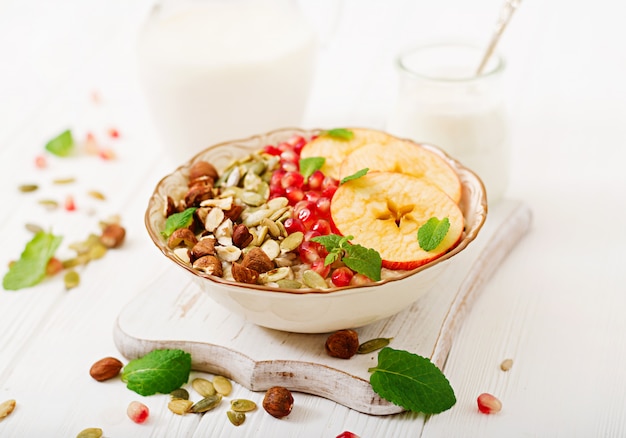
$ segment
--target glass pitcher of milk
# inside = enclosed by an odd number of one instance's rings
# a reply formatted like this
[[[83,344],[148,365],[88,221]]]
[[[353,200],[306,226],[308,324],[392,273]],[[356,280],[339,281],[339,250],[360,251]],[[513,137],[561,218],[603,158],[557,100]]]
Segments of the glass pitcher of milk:
[[[463,44],[437,44],[420,46],[401,55],[398,60],[400,80],[397,101],[388,121],[387,130],[394,134],[440,147],[450,155],[475,172],[482,180],[486,188],[489,202],[495,202],[503,197],[508,184],[509,174],[509,123],[500,82],[504,71],[504,60],[496,54],[492,56],[480,75],[476,75],[476,70],[483,55],[481,48]]]
[[[210,145],[224,141],[242,138],[280,128],[297,126],[301,123],[306,107],[314,72],[317,44],[313,29],[290,0],[159,0],[140,32],[138,43],[138,57],[140,77],[148,104],[164,147],[169,156],[179,161],[186,160]]]

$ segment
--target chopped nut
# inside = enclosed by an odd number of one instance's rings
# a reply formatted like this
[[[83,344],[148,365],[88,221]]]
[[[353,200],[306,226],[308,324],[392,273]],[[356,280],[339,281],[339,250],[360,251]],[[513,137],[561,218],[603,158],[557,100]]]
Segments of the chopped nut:
[[[206,255],[195,260],[192,265],[194,269],[201,270],[208,274],[222,277],[223,272],[221,262],[215,256],[211,255]]]
[[[215,239],[211,237],[200,239],[191,249],[190,252],[190,261],[193,263],[198,259],[204,256],[211,255],[216,255],[215,246]]]
[[[223,223],[225,217],[224,212],[220,208],[214,207],[209,210],[205,218],[204,223],[204,227],[206,231],[213,232]]]
[[[218,171],[216,169],[213,165],[206,161],[201,160],[196,162],[190,167],[189,174],[189,180],[193,181],[201,177],[207,176],[213,179],[213,180],[217,180],[219,177]]]
[[[185,196],[184,201],[187,208],[195,206],[200,206],[201,202],[205,200],[210,199],[213,197],[212,185],[200,184],[196,184],[190,188]]]
[[[247,227],[243,224],[239,224],[234,226],[232,240],[234,245],[239,248],[244,248],[250,244],[254,238]]]
[[[116,248],[120,246],[124,241],[125,237],[125,229],[118,224],[113,223],[106,225],[100,237],[100,242],[108,248]]]
[[[198,241],[196,237],[192,231],[187,228],[181,228],[174,231],[168,240],[168,247],[172,249],[178,246],[182,243],[186,246],[190,248],[194,246]]]
[[[348,329],[344,330],[340,330],[330,335],[325,344],[325,350],[330,356],[345,359],[349,359],[357,353],[359,346],[358,334],[353,330]]]
[[[227,262],[233,262],[238,261],[241,255],[242,250],[233,245],[228,246],[217,246],[216,249],[217,255],[220,260]]]
[[[179,210],[176,204],[176,203],[171,196],[167,196],[165,210],[164,214],[166,218],[178,212],[179,212]]]
[[[500,365],[501,370],[504,371],[509,371],[512,367],[513,364],[513,360],[509,358],[507,359],[505,359]]]
[[[274,264],[267,254],[260,248],[256,247],[247,252],[243,259],[242,264],[245,267],[253,270],[259,273],[263,273],[271,270],[275,268]]]
[[[232,263],[231,272],[234,280],[242,283],[253,284],[257,284],[259,277],[259,272],[252,269],[246,267],[239,263],[235,262]]]
[[[224,209],[224,213],[226,218],[227,218],[234,222],[238,220],[239,220],[240,216],[243,211],[243,206],[234,204],[230,209]]]
[[[0,421],[12,413],[15,407],[16,403],[16,401],[12,399],[0,403]]]

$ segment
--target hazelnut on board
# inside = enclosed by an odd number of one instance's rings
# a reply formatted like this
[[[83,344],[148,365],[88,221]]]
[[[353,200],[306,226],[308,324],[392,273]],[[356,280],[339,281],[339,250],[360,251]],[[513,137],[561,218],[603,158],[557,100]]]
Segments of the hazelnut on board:
[[[251,269],[259,273],[264,273],[271,270],[275,268],[274,264],[267,254],[260,248],[256,247],[246,253],[242,261],[242,265],[247,268]]]
[[[359,347],[359,343],[358,334],[353,330],[347,329],[345,330],[340,330],[330,335],[325,344],[325,350],[330,356],[344,359],[348,359],[355,355]]]
[[[118,224],[112,223],[105,226],[100,237],[100,242],[108,248],[116,248],[120,246],[124,241],[125,237],[125,229]]]
[[[293,397],[290,391],[286,388],[277,386],[268,389],[264,397],[262,405],[265,410],[271,415],[276,418],[283,418],[290,414],[293,407],[294,401]]]
[[[259,272],[252,269],[246,267],[239,263],[233,262],[231,268],[231,272],[235,281],[242,283],[253,284],[257,284],[259,277]]]

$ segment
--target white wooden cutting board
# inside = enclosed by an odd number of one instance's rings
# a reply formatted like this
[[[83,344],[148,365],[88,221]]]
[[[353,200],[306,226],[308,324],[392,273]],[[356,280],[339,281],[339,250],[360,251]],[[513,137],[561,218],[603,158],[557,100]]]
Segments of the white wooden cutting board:
[[[191,354],[193,369],[226,376],[252,391],[263,391],[272,386],[279,385],[298,391],[325,397],[355,410],[374,415],[384,415],[402,412],[401,408],[381,399],[370,387],[368,368],[377,365],[377,352],[355,356],[348,360],[329,357],[323,348],[328,334],[296,334],[263,328],[247,322],[214,302],[188,279],[188,274],[176,266],[168,267],[149,286],[124,307],[117,320],[114,330],[114,340],[121,353],[130,360],[156,349],[173,348],[183,349]],[[378,337],[394,338],[389,346],[428,357],[442,370],[456,333],[472,303],[484,284],[505,257],[528,231],[531,223],[531,212],[524,203],[506,200],[490,208],[487,220],[477,239],[455,258],[438,285],[407,309],[390,318],[356,329],[361,342]]]

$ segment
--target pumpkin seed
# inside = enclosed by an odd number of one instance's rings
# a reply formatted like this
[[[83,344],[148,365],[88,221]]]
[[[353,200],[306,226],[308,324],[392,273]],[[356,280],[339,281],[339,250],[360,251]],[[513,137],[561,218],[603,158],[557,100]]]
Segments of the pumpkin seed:
[[[289,203],[288,199],[285,197],[277,197],[272,199],[267,202],[267,208],[273,211],[287,207]]]
[[[284,207],[276,210],[268,218],[272,221],[279,221],[286,212],[290,212],[292,210],[288,207]],[[288,215],[291,216],[291,214]]]
[[[201,413],[206,412],[216,407],[222,400],[222,394],[216,393],[218,394],[211,395],[204,398],[192,405],[189,410],[194,413]]]
[[[89,250],[87,254],[90,260],[95,260],[101,258],[105,255],[107,251],[107,247],[101,244],[97,244],[92,246]]]
[[[212,383],[216,391],[221,395],[228,396],[232,390],[232,385],[230,381],[226,378],[222,376],[215,376]]]
[[[19,191],[23,193],[33,192],[37,190],[38,189],[38,185],[34,184],[23,184],[18,186]]]
[[[276,282],[280,288],[291,289],[299,289],[302,287],[302,283],[296,280],[288,279],[281,279],[283,280],[279,280]]]
[[[375,338],[362,343],[358,346],[357,354],[366,354],[383,348],[389,344],[392,338]]]
[[[275,222],[267,218],[263,218],[260,223],[261,226],[267,226],[270,234],[273,238],[277,238],[279,237],[281,233],[280,229],[276,224]]]
[[[290,252],[294,250],[299,247],[299,245],[303,242],[304,236],[303,232],[298,231],[289,235],[283,240],[282,240],[280,244],[280,248],[282,252]]]
[[[71,177],[67,178],[61,178],[55,179],[52,181],[53,183],[58,185],[69,184],[73,183],[77,180],[75,178]]]
[[[231,409],[236,412],[247,412],[255,410],[257,406],[255,402],[245,399],[232,399],[231,402]]]
[[[102,429],[98,428],[88,428],[83,430],[78,434],[76,438],[100,438],[104,435]]]
[[[248,172],[251,172],[259,176],[266,170],[267,166],[267,165],[259,156],[259,160],[251,164],[248,169]]]
[[[105,195],[98,191],[92,190],[87,192],[89,196],[95,199],[104,201],[106,199]]]
[[[69,270],[64,276],[64,282],[66,290],[69,290],[74,288],[78,286],[80,282],[80,278],[79,274],[75,271],[73,270]]]
[[[248,205],[257,207],[262,205],[265,203],[266,199],[264,196],[256,192],[250,191],[243,191],[239,199],[243,202]]]
[[[259,281],[264,284],[272,282],[276,282],[283,279],[286,279],[290,274],[293,275],[292,270],[288,267],[282,267],[273,269],[265,273],[259,274]]]
[[[216,394],[216,391],[212,383],[206,379],[200,378],[195,378],[192,382],[192,386],[195,391],[203,397],[207,397]]]
[[[183,415],[188,413],[193,404],[192,400],[178,398],[171,400],[168,404],[168,409],[175,414],[179,415]]]
[[[303,281],[305,285],[311,288],[318,289],[325,289],[329,287],[326,282],[322,276],[316,272],[309,269],[304,271],[302,275]]]
[[[170,397],[171,395],[172,400],[177,399],[188,400],[189,398],[189,393],[186,389],[182,388],[178,388],[170,392]]]
[[[224,185],[227,187],[234,187],[238,185],[241,178],[241,171],[239,167],[240,166],[235,166],[229,174],[225,181]]]
[[[260,246],[264,243],[267,238],[268,232],[269,231],[267,226],[258,226],[257,229],[256,233],[255,238],[251,244],[253,244],[253,246]]]
[[[58,206],[58,202],[54,200],[46,199],[42,199],[44,200],[40,200],[37,202],[48,210],[53,210],[57,208]]]
[[[0,404],[0,421],[12,413],[15,407],[16,403],[16,401],[12,399],[10,399]]]
[[[250,228],[251,227],[256,226],[260,224],[262,219],[269,217],[272,213],[272,209],[264,208],[253,212],[246,216],[243,220],[244,225]]]
[[[227,416],[231,423],[235,426],[239,426],[245,422],[246,416],[244,412],[240,412],[232,411],[228,410],[230,411],[227,411]]]
[[[26,223],[25,226],[26,229],[30,232],[34,234],[36,234],[39,232],[43,231],[43,228],[35,224],[30,223]]]
[[[243,181],[243,188],[248,191],[257,192],[263,182],[259,175],[253,172],[249,171],[245,174]]]

